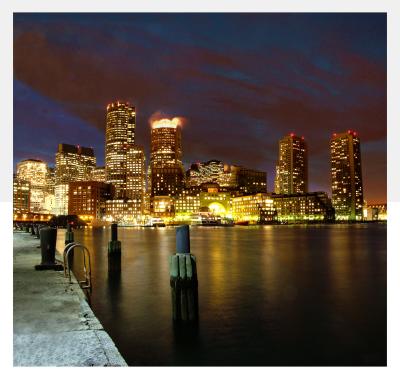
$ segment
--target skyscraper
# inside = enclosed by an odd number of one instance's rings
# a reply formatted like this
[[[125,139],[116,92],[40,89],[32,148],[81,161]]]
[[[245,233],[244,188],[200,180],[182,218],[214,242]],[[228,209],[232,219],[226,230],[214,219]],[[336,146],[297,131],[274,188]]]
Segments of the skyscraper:
[[[91,148],[66,144],[59,144],[57,153],[56,154],[55,179],[55,212],[62,215],[68,213],[68,201],[69,183],[73,181],[85,181],[91,179],[93,169],[96,167],[96,159],[94,155],[94,150]]]
[[[355,131],[348,130],[347,132],[333,135],[330,142],[331,154],[331,168],[332,190],[332,203],[335,210],[335,216],[337,220],[362,220],[363,194],[361,160],[360,141]]]
[[[178,117],[171,120],[165,118],[152,123],[151,132],[151,196],[175,196],[180,193],[184,186],[184,171],[182,161],[181,132],[180,121]]]
[[[143,213],[144,209],[144,198],[146,186],[145,163],[145,157],[143,148],[136,146],[132,146],[127,152],[127,173],[126,194],[128,199],[132,200],[136,200],[137,206],[137,213]]]
[[[275,189],[275,193],[280,194],[286,194],[303,193],[308,192],[308,158],[307,147],[303,137],[298,137],[292,133],[282,138],[279,142],[279,151],[278,162],[276,168]]]
[[[47,189],[47,177],[48,169],[47,164],[43,161],[35,159],[27,159],[22,161],[17,164],[17,179],[20,181],[25,181],[29,182],[30,186],[30,197],[29,202],[30,208],[30,212],[39,213],[45,213],[45,200]]]
[[[135,144],[135,133],[136,113],[135,108],[126,103],[120,101],[107,105],[106,124],[105,162],[105,172],[106,182],[114,185],[115,189],[115,198],[122,199],[126,198],[127,182],[127,152]]]

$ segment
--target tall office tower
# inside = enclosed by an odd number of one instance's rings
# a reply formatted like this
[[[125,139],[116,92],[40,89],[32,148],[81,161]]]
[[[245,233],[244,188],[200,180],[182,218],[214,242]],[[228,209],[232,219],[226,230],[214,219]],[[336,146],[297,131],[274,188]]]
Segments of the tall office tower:
[[[66,144],[59,144],[57,153],[56,154],[55,177],[55,213],[57,214],[64,215],[68,213],[68,201],[69,183],[75,181],[85,181],[91,179],[93,169],[96,167],[96,159],[94,155],[94,150],[91,148]]]
[[[275,189],[275,193],[280,194],[287,194],[304,193],[308,192],[308,159],[307,146],[304,140],[304,137],[298,137],[292,133],[279,140],[279,153],[278,162],[276,168]]]
[[[178,117],[171,120],[167,119],[163,119],[153,122],[151,129],[151,196],[175,196],[179,194],[184,187],[184,171],[182,162],[181,135],[180,121]]]
[[[127,151],[134,145],[135,139],[135,128],[136,112],[134,107],[129,106],[129,103],[118,102],[107,105],[106,126],[105,163],[105,172],[106,182],[114,185],[115,191],[115,198],[120,199],[126,198],[127,168]]]
[[[363,194],[361,160],[360,141],[355,132],[350,130],[346,133],[334,134],[331,139],[330,145],[331,151],[331,168],[332,190],[332,202],[335,209],[335,217],[339,220],[362,220]]]
[[[39,213],[45,213],[45,198],[47,187],[47,174],[48,170],[47,163],[41,160],[33,159],[27,159],[22,161],[17,164],[17,179],[22,180],[29,182],[30,186],[30,212]]]
[[[144,151],[143,148],[137,146],[133,146],[127,150],[127,167],[126,198],[134,200],[140,204],[140,209],[143,213],[144,201],[144,197],[146,186],[145,159]]]

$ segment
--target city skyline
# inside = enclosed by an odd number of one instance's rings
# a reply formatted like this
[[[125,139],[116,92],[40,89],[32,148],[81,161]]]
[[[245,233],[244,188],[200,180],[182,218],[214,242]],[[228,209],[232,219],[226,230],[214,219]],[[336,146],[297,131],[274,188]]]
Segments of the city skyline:
[[[94,147],[99,165],[104,165],[104,106],[114,100],[129,101],[137,110],[137,143],[145,148],[146,157],[149,157],[150,126],[149,121],[153,116],[185,117],[183,156],[186,169],[193,162],[215,159],[267,171],[269,191],[274,180],[278,138],[291,132],[305,136],[309,150],[309,191],[323,190],[330,193],[329,144],[331,133],[357,129],[362,141],[364,196],[370,202],[386,202],[386,15],[281,15],[107,15],[21,15],[15,15],[14,55],[15,67],[14,90],[14,163],[26,158],[37,158],[53,162],[55,141]],[[247,25],[241,33],[233,31],[240,19]],[[102,26],[104,22],[117,26],[113,33]],[[46,77],[36,74],[41,64],[47,70]],[[209,37],[216,28],[221,29],[215,42]],[[32,140],[37,133],[45,133],[48,138]],[[341,31],[328,27],[333,22],[341,24]],[[135,57],[126,54],[133,46],[137,47]],[[126,70],[125,80],[114,71]],[[209,24],[207,32],[201,29],[205,19]],[[227,42],[227,35],[235,37],[233,45]],[[120,65],[124,56],[128,57],[129,64]],[[29,62],[21,58],[29,53],[32,58]],[[104,48],[94,52],[103,39]],[[67,83],[66,78],[77,78],[71,83]],[[185,26],[189,31],[181,33]]]

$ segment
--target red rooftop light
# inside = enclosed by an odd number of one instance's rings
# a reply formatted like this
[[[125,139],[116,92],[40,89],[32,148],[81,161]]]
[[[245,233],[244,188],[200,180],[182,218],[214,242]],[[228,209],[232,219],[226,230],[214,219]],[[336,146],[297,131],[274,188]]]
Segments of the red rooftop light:
[[[290,133],[290,136],[293,137],[294,137],[294,133]]]

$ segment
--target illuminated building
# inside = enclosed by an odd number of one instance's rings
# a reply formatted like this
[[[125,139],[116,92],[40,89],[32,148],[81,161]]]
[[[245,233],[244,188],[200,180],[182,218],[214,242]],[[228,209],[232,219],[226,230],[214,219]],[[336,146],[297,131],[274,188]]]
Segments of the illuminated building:
[[[287,194],[304,193],[308,191],[308,158],[307,147],[303,137],[298,137],[292,133],[279,140],[279,151],[278,162],[276,168],[275,189],[275,193],[280,194]]]
[[[199,187],[192,187],[183,189],[181,193],[176,197],[175,204],[175,221],[186,221],[190,220],[193,215],[198,213],[200,209],[200,192]]]
[[[297,194],[285,194],[281,195],[275,194],[271,195],[274,204],[274,208],[276,211],[276,220],[282,222],[301,222],[324,221],[334,221],[334,210],[331,201],[325,192],[309,192],[311,193]]]
[[[156,218],[161,218],[167,221],[169,220],[167,219],[173,219],[175,215],[175,206],[173,198],[169,196],[154,196],[152,200],[152,210],[151,215]]]
[[[135,143],[135,131],[136,113],[135,108],[124,102],[116,102],[107,105],[106,124],[105,162],[105,172],[106,182],[114,185],[116,199],[126,199],[127,171],[127,153]]]
[[[348,130],[347,133],[334,134],[331,139],[330,145],[331,151],[331,169],[332,191],[332,202],[334,207],[337,220],[361,220],[363,215],[363,190],[362,177],[361,160],[360,141],[355,131]]]
[[[128,149],[127,154],[127,164],[126,187],[126,198],[131,200],[135,200],[139,203],[140,213],[144,213],[144,198],[146,186],[145,163],[145,157],[144,152],[142,148],[137,146],[133,146]]]
[[[267,177],[266,172],[246,168],[239,166],[231,166],[231,172],[234,173],[235,187],[240,194],[253,194],[267,191]]]
[[[45,209],[45,199],[47,188],[47,173],[48,171],[47,164],[43,161],[35,159],[28,159],[22,161],[17,164],[17,179],[24,181],[28,181],[30,184],[30,212],[35,213],[47,213]]]
[[[151,159],[150,163],[151,171],[151,197],[160,196],[169,196],[173,197],[179,194],[184,187],[184,172],[182,162],[181,133],[180,123],[178,117],[171,120],[167,119],[163,119],[153,122],[151,128]]]
[[[94,150],[91,148],[66,144],[59,144],[57,153],[56,154],[55,177],[55,213],[61,215],[67,214],[68,210],[68,205],[69,183],[73,181],[86,181],[91,179],[93,170],[96,166],[96,159],[94,155]]]
[[[18,177],[14,177],[13,182],[13,213],[15,218],[19,215],[26,214],[30,212],[30,182],[27,180],[19,179]]]
[[[215,160],[209,160],[211,161],[203,162],[193,163],[190,168],[186,173],[188,186],[199,186],[204,183],[215,182],[221,185],[221,181],[224,173],[224,165],[221,161]]]
[[[387,221],[387,204],[369,204],[364,207],[363,212],[363,219],[367,221]]]
[[[198,186],[207,183],[217,183],[221,188],[225,188],[243,194],[263,192],[267,192],[267,179],[266,172],[250,169],[240,166],[225,164],[217,160],[210,160],[210,161],[198,163],[193,163],[186,174],[188,186]]]
[[[68,214],[72,215],[76,215],[85,221],[100,220],[105,216],[106,210],[106,200],[111,199],[113,190],[112,185],[96,181],[81,181],[79,182],[70,182],[69,185]]]
[[[91,180],[101,182],[106,182],[105,169],[105,167],[103,166],[96,166],[92,171],[92,175]]]
[[[231,194],[228,192],[219,192],[219,186],[215,184],[205,184],[203,187],[203,191],[199,193],[200,205],[200,211],[205,211],[209,212],[214,215],[231,218]]]
[[[244,196],[240,196],[232,198],[232,215],[233,219],[237,222],[261,223],[274,221],[276,213],[274,206],[274,202],[271,196],[265,193],[259,193],[257,194],[248,195]]]

